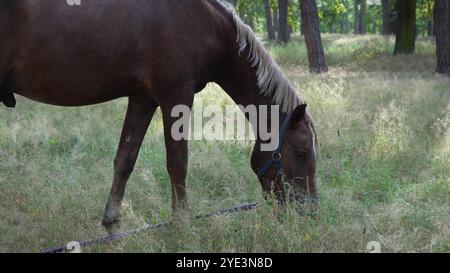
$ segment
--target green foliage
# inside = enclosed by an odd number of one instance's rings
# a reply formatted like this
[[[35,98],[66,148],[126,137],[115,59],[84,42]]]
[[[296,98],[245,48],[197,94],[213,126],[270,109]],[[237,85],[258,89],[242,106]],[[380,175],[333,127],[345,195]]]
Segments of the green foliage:
[[[328,63],[332,66],[354,66],[365,65],[364,69],[371,69],[371,67],[383,69],[379,67],[386,64],[392,67],[385,69],[395,69],[399,71],[403,69],[400,65],[396,65],[395,62],[390,63],[384,62],[379,62],[379,58],[387,58],[390,54],[391,56],[395,46],[395,41],[394,37],[382,39],[378,36],[374,35],[358,36],[344,36],[333,34],[323,34],[322,37],[324,49]],[[268,44],[270,51],[277,61],[287,67],[298,66],[308,66],[308,61],[305,42],[303,38],[298,35],[294,35],[291,43],[284,46],[273,43]],[[435,44],[431,42],[430,38],[423,37],[418,39],[416,46],[416,53],[419,59],[422,55],[435,55]]]
[[[422,35],[427,35],[428,29],[428,23],[429,21],[434,23],[434,19],[433,12],[434,8],[435,0],[421,0],[417,1],[417,29],[419,34]]]
[[[338,33],[352,33],[354,22],[354,0],[316,0],[318,5],[321,28],[321,32]],[[265,21],[264,4],[263,0],[253,1],[255,0],[237,0],[237,9],[246,22],[254,27],[256,32],[263,32],[266,28]],[[417,24],[418,34],[423,36],[427,35],[428,21],[433,19],[434,0],[417,0]],[[381,32],[382,21],[381,10],[381,2],[378,0],[367,1],[366,18],[367,32],[375,34]],[[294,32],[300,32],[300,21],[299,0],[289,0],[289,15],[288,22]],[[272,10],[277,10],[277,0],[270,0]],[[395,0],[389,2],[392,11]]]
[[[338,25],[340,26],[339,32],[345,32],[344,27],[344,23],[348,24],[348,18],[351,5],[349,1],[337,0],[322,0],[318,2],[319,13],[319,17],[322,27],[322,31],[327,32],[334,32]],[[326,26],[326,29],[323,28]]]
[[[244,21],[245,22],[253,27],[254,27],[254,31],[262,31],[263,29],[264,22],[261,21],[264,19],[264,5],[263,1],[244,1],[242,0],[237,2],[237,7],[236,7],[240,15]]]

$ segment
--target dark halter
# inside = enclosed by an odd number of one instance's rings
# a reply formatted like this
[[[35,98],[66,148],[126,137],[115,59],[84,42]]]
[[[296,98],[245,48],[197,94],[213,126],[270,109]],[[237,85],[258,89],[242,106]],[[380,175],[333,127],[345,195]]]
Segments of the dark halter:
[[[275,165],[277,171],[276,174],[276,181],[281,176],[282,168],[283,168],[281,160],[282,158],[282,153],[281,153],[283,145],[284,139],[288,126],[289,126],[292,115],[292,113],[287,116],[283,122],[279,132],[279,141],[278,148],[273,152],[272,152],[271,156],[261,168],[259,169],[258,174],[258,178],[261,180],[268,172],[271,168]]]
[[[272,152],[271,156],[265,163],[258,171],[258,177],[260,182],[264,176],[268,173],[271,168],[275,165],[276,169],[276,175],[275,182],[280,181],[280,186],[282,191],[285,192],[284,182],[282,180],[282,170],[283,168],[281,160],[282,158],[282,153],[281,153],[285,137],[286,131],[290,123],[293,113],[292,113],[287,116],[283,122],[279,132],[279,144],[276,150]],[[311,198],[312,203],[317,205],[321,201],[316,195]]]

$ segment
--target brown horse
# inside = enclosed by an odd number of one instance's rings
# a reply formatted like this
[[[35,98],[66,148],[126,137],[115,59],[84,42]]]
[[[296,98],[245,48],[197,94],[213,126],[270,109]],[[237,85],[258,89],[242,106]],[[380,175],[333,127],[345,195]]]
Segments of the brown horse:
[[[62,106],[82,106],[100,103],[123,97],[129,97],[129,104],[117,155],[114,162],[114,178],[103,221],[105,227],[111,227],[119,221],[121,205],[127,181],[132,172],[143,140],[153,115],[159,106],[162,110],[167,158],[167,167],[172,185],[173,208],[188,208],[185,184],[187,169],[188,149],[187,140],[175,140],[171,135],[171,127],[177,120],[170,115],[173,107],[179,105],[192,106],[195,93],[200,92],[209,81],[219,84],[237,104],[244,106],[255,105],[280,106],[279,123],[287,125],[281,129],[284,136],[278,150],[273,152],[263,152],[260,147],[263,141],[258,134],[251,162],[252,168],[259,176],[264,192],[276,194],[281,201],[285,199],[285,191],[283,177],[292,190],[292,198],[299,201],[307,194],[317,201],[315,174],[316,170],[315,135],[312,119],[292,86],[252,32],[234,13],[216,0],[127,0],[80,0],[81,5],[70,5],[65,0],[0,0],[0,97],[7,106],[15,106],[14,93],[44,103]],[[269,116],[267,122],[272,123]]]

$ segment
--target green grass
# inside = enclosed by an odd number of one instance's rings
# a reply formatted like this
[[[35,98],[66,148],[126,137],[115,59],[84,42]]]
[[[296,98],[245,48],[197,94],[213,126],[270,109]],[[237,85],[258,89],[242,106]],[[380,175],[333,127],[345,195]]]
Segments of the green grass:
[[[418,71],[425,72],[428,67],[418,66],[423,64],[432,65],[435,59],[429,58],[430,54],[434,54],[435,50],[435,44],[430,38],[426,37],[417,38],[415,56],[420,62],[408,63],[383,62],[379,59],[387,60],[393,58],[393,50],[395,43],[395,37],[391,36],[387,37],[383,37],[376,35],[353,35],[323,34],[323,44],[328,64],[332,66],[343,67],[347,70],[358,71],[362,65],[366,71],[377,71],[387,69],[398,72],[407,71]],[[273,43],[267,43],[276,59],[286,67],[304,67],[308,66],[308,61],[305,43],[303,37],[299,36],[294,36],[292,42],[285,46],[280,46]]]
[[[270,45],[271,51],[310,106],[317,123],[321,144],[318,172],[319,193],[322,200],[317,219],[299,216],[291,207],[282,213],[263,200],[260,187],[249,167],[252,142],[191,142],[188,181],[189,200],[193,213],[203,213],[249,201],[259,201],[263,206],[256,211],[227,217],[190,221],[161,230],[143,233],[113,244],[101,245],[83,251],[92,252],[364,252],[369,241],[380,241],[384,252],[450,252],[450,182],[449,178],[450,142],[450,80],[434,74],[435,59],[432,40],[419,39],[416,56],[392,56],[393,40],[377,36],[325,35],[324,41],[331,72],[323,75],[308,74],[304,45],[298,37],[286,47]],[[18,97],[18,107],[13,110],[0,108],[0,252],[34,252],[70,241],[95,237],[105,233],[99,224],[112,180],[112,164],[126,107],[126,99],[98,106],[70,109],[47,106]],[[141,226],[147,222],[158,222],[170,219],[170,184],[166,169],[161,117],[158,112],[148,133],[136,167],[127,188],[122,229]],[[210,85],[200,96],[204,103],[228,104],[230,100],[216,85]]]

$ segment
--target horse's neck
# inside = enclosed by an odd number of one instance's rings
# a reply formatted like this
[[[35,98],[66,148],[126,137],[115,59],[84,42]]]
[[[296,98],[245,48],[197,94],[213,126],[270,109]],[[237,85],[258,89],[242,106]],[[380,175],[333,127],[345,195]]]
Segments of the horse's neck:
[[[271,110],[273,106],[273,99],[262,94],[258,87],[255,69],[250,66],[247,61],[240,58],[236,59],[236,63],[226,69],[217,82],[232,99],[237,105],[242,106],[248,110],[254,106],[257,110],[257,119],[249,119],[248,115],[246,117],[254,128],[255,129],[259,128],[259,122],[265,122],[270,129],[271,127],[272,119],[271,114]],[[280,112],[276,114],[278,123],[285,115]],[[259,131],[256,138],[259,143],[260,138]],[[261,110],[268,110],[264,114]]]

